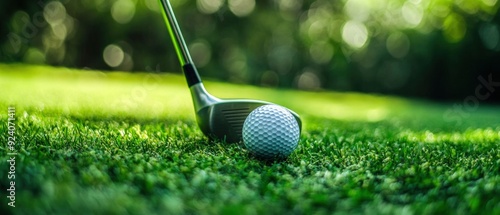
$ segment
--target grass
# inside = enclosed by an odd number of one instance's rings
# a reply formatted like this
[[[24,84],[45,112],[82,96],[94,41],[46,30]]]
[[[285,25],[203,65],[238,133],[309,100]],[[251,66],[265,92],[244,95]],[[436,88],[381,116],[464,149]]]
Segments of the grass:
[[[208,90],[219,97],[247,97],[275,102],[293,109],[303,117],[304,127],[298,149],[286,160],[272,163],[256,160],[250,156],[243,145],[208,141],[202,134],[196,124],[189,94],[182,76],[167,74],[146,74],[106,73],[39,66],[0,65],[0,108],[1,112],[0,139],[3,144],[7,142],[7,106],[16,106],[16,208],[7,205],[9,158],[7,144],[1,145],[0,182],[4,197],[0,201],[1,214],[298,214],[500,214],[500,107],[481,104],[478,109],[454,120],[444,117],[453,104],[438,104],[399,98],[352,93],[320,92],[306,92],[253,87],[211,82],[206,83]]]

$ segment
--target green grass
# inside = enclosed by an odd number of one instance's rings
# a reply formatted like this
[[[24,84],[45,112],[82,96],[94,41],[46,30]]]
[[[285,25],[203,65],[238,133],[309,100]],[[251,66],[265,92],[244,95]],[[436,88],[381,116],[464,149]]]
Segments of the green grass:
[[[250,156],[242,144],[229,144],[208,141],[196,126],[190,95],[182,76],[167,74],[151,74],[103,73],[95,71],[79,71],[62,68],[0,64],[0,132],[1,148],[0,177],[2,196],[0,203],[1,214],[295,214],[357,214],[500,214],[500,107],[483,104],[459,120],[451,121],[443,116],[454,104],[438,104],[399,98],[352,93],[321,92],[317,93],[252,87],[207,81],[206,86],[210,92],[221,97],[244,97],[267,100],[292,108],[303,117],[304,125],[299,147],[287,160],[275,163],[259,161]],[[7,108],[11,105],[16,107],[16,208],[7,207],[8,172],[7,125]]]

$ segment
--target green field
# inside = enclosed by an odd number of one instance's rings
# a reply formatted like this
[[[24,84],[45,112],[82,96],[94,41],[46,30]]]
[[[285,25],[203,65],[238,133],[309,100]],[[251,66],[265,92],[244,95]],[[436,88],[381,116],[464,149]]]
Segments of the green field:
[[[0,210],[5,214],[292,214],[500,214],[500,107],[484,104],[459,116],[449,114],[454,105],[464,102],[439,104],[401,98],[353,93],[321,92],[307,92],[246,86],[207,81],[205,85],[210,92],[219,97],[228,98],[243,97],[270,101],[290,108],[302,116],[304,125],[298,148],[287,160],[273,163],[253,159],[243,145],[208,141],[197,127],[188,89],[182,76],[169,74],[103,72],[39,66],[0,65],[0,133],[1,147],[0,178],[2,193]],[[9,172],[9,159],[7,115],[9,106],[15,107],[15,152],[15,208],[8,206]]]

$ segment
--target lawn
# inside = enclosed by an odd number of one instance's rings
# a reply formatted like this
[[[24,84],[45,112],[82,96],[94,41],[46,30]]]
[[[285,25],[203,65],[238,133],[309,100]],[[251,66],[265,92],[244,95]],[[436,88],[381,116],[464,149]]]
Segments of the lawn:
[[[440,104],[402,98],[354,93],[324,92],[307,92],[266,88],[207,81],[206,88],[218,97],[233,98],[241,97],[266,100],[288,107],[302,116],[304,125],[298,148],[287,160],[276,162],[259,161],[250,156],[243,145],[209,141],[197,127],[187,85],[181,75],[161,73],[112,73],[41,66],[11,65],[0,65],[0,134],[1,146],[0,179],[3,196],[0,201],[1,214],[293,214],[500,214],[500,107],[480,103],[477,109],[468,110],[459,115],[450,115],[454,106],[463,102]],[[8,206],[9,174],[11,151],[7,146],[8,136],[8,106],[15,107],[15,208]]]

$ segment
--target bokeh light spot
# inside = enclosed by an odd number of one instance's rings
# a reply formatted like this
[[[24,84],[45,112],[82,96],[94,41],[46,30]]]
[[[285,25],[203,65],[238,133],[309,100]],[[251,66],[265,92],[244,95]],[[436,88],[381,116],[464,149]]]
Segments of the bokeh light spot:
[[[455,13],[451,13],[445,20],[443,25],[444,29],[444,35],[445,37],[448,41],[453,43],[461,41],[464,36],[465,36],[466,30],[466,25],[464,20],[462,16]]]
[[[326,23],[322,20],[316,20],[310,25],[307,33],[310,38],[315,40],[323,38],[328,36],[325,31],[326,29]]]
[[[125,54],[123,50],[119,46],[112,44],[106,47],[103,52],[103,58],[107,65],[111,67],[118,67],[124,60]]]
[[[23,20],[29,20],[30,18],[30,16],[24,11],[18,10],[20,11],[16,11],[12,17],[10,24],[12,28],[12,31],[18,32],[22,31],[25,26],[25,22],[24,24]]]
[[[410,41],[408,37],[404,33],[400,32],[394,32],[388,36],[386,43],[386,47],[388,51],[393,57],[397,58],[401,58],[405,57],[408,53],[410,49]]]
[[[239,17],[241,17],[249,15],[254,10],[255,6],[255,0],[229,0],[228,5],[229,3],[229,8],[233,14],[234,14]]]
[[[65,57],[66,53],[66,48],[64,44],[61,44],[57,49],[51,48],[53,49],[46,49],[45,52],[45,59],[47,63],[59,63],[63,61]]]
[[[279,85],[279,77],[277,73],[273,71],[266,71],[262,74],[261,79],[261,85],[264,86],[271,87],[275,87]]]
[[[119,23],[121,24],[125,24],[131,21],[134,16],[136,8],[135,7],[135,3],[130,0],[117,0],[113,5],[111,9],[111,14],[114,20]]]
[[[347,15],[353,20],[360,21],[358,22],[363,22],[367,20],[369,18],[370,14],[370,10],[369,6],[367,2],[363,0],[349,0],[344,4],[344,9]]]
[[[299,89],[308,90],[316,90],[320,88],[320,80],[317,75],[313,72],[306,69],[306,71],[301,74],[298,78],[297,82],[297,86]]]
[[[211,49],[207,41],[197,41],[195,42],[189,46],[190,53],[192,53],[192,56],[193,60],[197,67],[201,68],[205,66],[210,62],[211,58]]]
[[[455,0],[455,5],[457,6],[464,11],[470,14],[476,14],[480,6],[479,7],[480,1],[478,0]]]
[[[44,46],[44,49],[56,49],[60,48],[63,43],[63,41],[57,38],[52,31],[49,30],[44,32],[42,38],[42,42]]]
[[[402,13],[403,17],[408,25],[413,28],[414,27],[418,26],[421,22],[423,17],[423,12],[422,8],[410,2],[406,2],[403,6],[402,9]]]
[[[38,49],[36,48],[29,48],[25,54],[23,60],[24,62],[34,64],[44,64],[45,62],[45,54]]]
[[[496,5],[495,4],[497,3],[497,0],[482,0],[482,2],[486,5],[491,7]]]
[[[155,12],[160,12],[160,10],[159,5],[157,0],[145,0],[145,4],[148,9]]]
[[[367,43],[368,39],[368,31],[364,24],[356,21],[350,20],[343,26],[342,33],[342,37],[345,42],[350,46],[354,48],[360,48],[364,46]]]
[[[299,9],[302,5],[302,0],[278,0],[279,7],[281,11],[295,11]]]
[[[445,3],[446,2],[439,1],[435,1],[430,3],[432,4],[430,5],[429,6],[430,12],[431,12],[433,16],[441,17],[445,17],[448,16],[451,10],[450,5]]]
[[[52,31],[55,36],[56,37],[61,40],[65,40],[66,37],[68,32],[66,26],[63,24],[52,25]]]
[[[484,24],[480,27],[479,32],[481,39],[485,47],[491,50],[495,50],[499,48],[500,40],[500,34],[498,26],[494,24],[489,23],[485,24]]]
[[[108,8],[107,4],[108,0],[93,0],[92,3],[86,4],[83,5],[88,6],[92,6],[94,7],[96,11],[103,12],[105,12]]]
[[[207,14],[211,14],[216,12],[221,8],[224,3],[224,0],[197,0],[196,2],[198,10],[203,13]]]
[[[64,22],[64,24],[66,28],[67,33],[67,37],[69,38],[74,35],[75,26],[75,22],[74,18],[70,17],[72,16],[67,16]]]
[[[66,16],[66,10],[64,6],[61,2],[55,1],[51,1],[45,5],[43,13],[45,20],[51,25],[56,25],[61,23],[65,20]]]
[[[230,80],[239,83],[244,83],[247,79],[248,66],[247,65],[247,58],[244,51],[239,48],[240,47],[232,46],[234,47],[230,47],[224,52],[223,63],[225,67],[228,71],[230,75]]]
[[[315,42],[310,46],[309,50],[312,60],[320,64],[326,63],[330,61],[334,53],[334,50],[331,44],[327,42],[321,41],[317,41],[319,42]]]
[[[118,65],[117,69],[123,71],[128,71],[132,70],[134,65],[133,61],[132,56],[127,53],[123,52],[123,58],[122,62]]]

